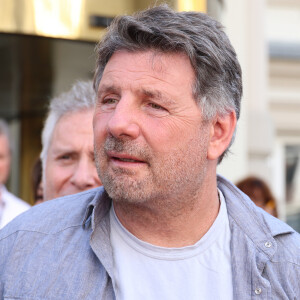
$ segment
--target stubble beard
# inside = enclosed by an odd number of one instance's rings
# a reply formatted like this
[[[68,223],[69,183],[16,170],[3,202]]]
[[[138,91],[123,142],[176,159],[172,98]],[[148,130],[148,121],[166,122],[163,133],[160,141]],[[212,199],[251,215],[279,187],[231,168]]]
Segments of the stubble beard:
[[[110,171],[107,167],[108,159],[106,153],[108,151],[112,151],[116,153],[125,153],[136,157],[148,163],[144,166],[149,169],[150,160],[150,154],[148,150],[136,144],[135,142],[124,139],[119,139],[109,136],[106,140],[103,147],[101,149],[95,146],[95,161],[98,175],[108,195],[116,202],[126,202],[136,204],[145,202],[151,197],[149,194],[149,186],[152,181],[151,174],[145,178],[139,179],[136,178],[137,172],[132,170],[110,167]]]
[[[108,137],[102,149],[95,146],[95,159],[98,174],[107,193],[115,201],[121,203],[141,204],[151,201],[160,206],[172,206],[183,207],[196,195],[206,173],[206,153],[204,146],[199,154],[199,145],[196,149],[192,146],[200,143],[204,145],[206,141],[202,138],[191,141],[191,147],[182,149],[177,149],[162,157],[155,158],[151,150],[146,146],[142,147],[133,141],[129,140],[118,139],[113,137]],[[147,175],[142,178],[137,178],[135,171],[118,168],[107,170],[107,158],[106,151],[122,152],[142,159],[147,162]],[[177,197],[177,201],[173,200]]]

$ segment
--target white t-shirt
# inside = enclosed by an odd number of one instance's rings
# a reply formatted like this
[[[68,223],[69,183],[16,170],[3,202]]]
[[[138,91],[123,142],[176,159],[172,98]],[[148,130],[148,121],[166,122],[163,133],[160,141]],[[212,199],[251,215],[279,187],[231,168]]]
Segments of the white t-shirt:
[[[230,231],[225,200],[221,192],[219,191],[221,203],[219,213],[215,221],[207,233],[194,245],[181,248],[167,248],[155,246],[138,239],[125,229],[116,217],[113,207],[110,212],[111,230],[111,240],[113,249],[114,263],[114,272],[116,283],[115,289],[117,299],[143,300],[154,299],[187,299],[191,300],[195,299],[216,300],[220,299],[225,300],[233,299],[232,280],[230,245]]]

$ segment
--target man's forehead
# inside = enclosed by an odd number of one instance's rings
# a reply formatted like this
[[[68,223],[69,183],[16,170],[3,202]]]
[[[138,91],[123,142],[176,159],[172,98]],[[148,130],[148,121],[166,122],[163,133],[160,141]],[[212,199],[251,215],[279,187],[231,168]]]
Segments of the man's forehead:
[[[81,127],[81,122],[85,122],[90,123],[90,127],[92,128],[92,121],[94,109],[94,107],[90,107],[92,108],[85,108],[74,111],[73,111],[66,113],[59,118],[55,125],[53,132],[57,131],[58,127],[59,128],[63,130],[67,128],[71,129],[72,130],[77,127],[80,129],[84,129],[82,125]]]
[[[128,62],[129,69],[131,64],[131,63],[135,63],[141,61],[146,61],[149,67],[154,71],[161,73],[168,72],[170,65],[176,64],[176,61],[181,60],[185,60],[185,63],[192,66],[191,62],[188,56],[183,52],[164,52],[157,50],[147,49],[145,50],[129,51],[121,49],[114,52],[108,61],[104,69],[103,74],[107,73],[108,66],[110,67],[114,62],[116,69],[121,61],[123,65],[125,61]]]
[[[82,142],[82,145],[90,141],[83,139],[83,135],[85,136],[89,135],[92,137],[93,128],[92,127],[93,109],[91,108],[89,109],[85,109],[68,113],[62,116],[56,123],[52,134],[50,144],[50,148],[54,144],[59,144],[57,143],[65,144],[69,144],[73,141],[73,144]]]
[[[105,68],[101,79],[99,83],[98,91],[98,98],[101,93],[106,92],[119,93],[121,89],[120,85],[125,83],[130,86],[134,84],[136,80],[139,80],[140,87],[139,88],[140,93],[147,95],[150,97],[160,98],[163,96],[161,92],[152,85],[160,82],[167,82],[172,83],[179,80],[182,86],[186,81],[192,89],[195,81],[195,73],[189,59],[186,54],[180,52],[176,53],[172,52],[168,53],[163,53],[151,50],[131,52],[123,50],[121,51],[116,51],[109,60]],[[179,69],[183,72],[178,71],[178,65],[185,67]],[[186,75],[182,79],[182,72]]]

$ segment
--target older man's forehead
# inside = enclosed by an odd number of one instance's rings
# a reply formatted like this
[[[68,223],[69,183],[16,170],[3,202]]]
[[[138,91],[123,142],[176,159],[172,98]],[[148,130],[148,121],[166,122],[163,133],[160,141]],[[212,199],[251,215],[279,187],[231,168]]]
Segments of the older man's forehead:
[[[50,148],[53,143],[57,141],[57,137],[64,143],[71,141],[73,138],[70,134],[74,133],[76,138],[76,133],[80,134],[85,133],[85,134],[92,133],[93,125],[92,127],[93,112],[93,108],[89,109],[84,109],[68,113],[62,116],[57,122],[53,130],[50,142]],[[86,140],[81,141],[84,143]]]

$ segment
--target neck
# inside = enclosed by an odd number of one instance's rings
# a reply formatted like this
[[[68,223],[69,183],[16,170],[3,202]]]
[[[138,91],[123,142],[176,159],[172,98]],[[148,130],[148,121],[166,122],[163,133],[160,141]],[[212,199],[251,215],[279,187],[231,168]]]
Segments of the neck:
[[[217,190],[216,179],[210,182],[206,181],[195,195],[178,195],[175,197],[167,199],[159,199],[140,204],[127,203],[121,202],[114,202],[114,209],[119,220],[126,229],[138,238],[151,244],[163,247],[182,247],[194,244],[202,238],[212,225],[218,214],[220,205]]]

